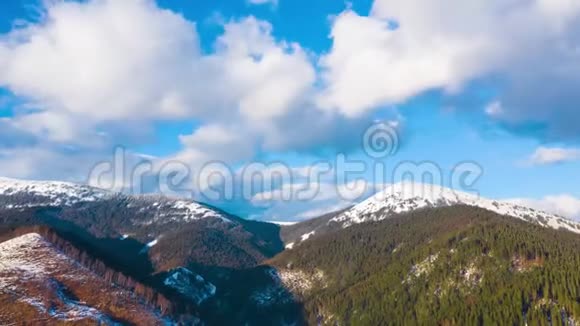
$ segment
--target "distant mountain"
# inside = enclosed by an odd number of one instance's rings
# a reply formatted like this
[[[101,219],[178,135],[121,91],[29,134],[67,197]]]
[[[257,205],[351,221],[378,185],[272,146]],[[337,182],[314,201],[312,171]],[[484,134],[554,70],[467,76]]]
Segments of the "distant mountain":
[[[478,207],[503,215],[509,216],[548,228],[563,229],[580,234],[580,223],[562,217],[512,203],[484,198],[471,194],[435,185],[407,182],[402,182],[390,186],[359,204],[342,212],[334,213],[332,217],[328,215],[314,223],[310,221],[295,224],[290,228],[303,230],[301,234],[294,234],[283,239],[287,245],[293,246],[307,239],[336,230],[349,227],[356,224],[387,219],[398,214],[425,209],[463,205]],[[283,235],[289,232],[283,227]],[[312,228],[304,227],[311,224]]]
[[[104,190],[84,185],[60,182],[27,181],[2,178],[0,182],[0,223],[6,225],[15,225],[46,224],[60,230],[65,230],[83,236],[86,232],[92,237],[106,239],[119,245],[119,239],[128,240],[124,243],[142,243],[139,252],[149,255],[156,271],[167,270],[195,262],[213,266],[228,267],[251,267],[281,251],[283,247],[278,235],[280,227],[273,224],[245,220],[212,207],[192,201],[155,195],[145,195],[133,196]]]
[[[308,322],[314,325],[580,325],[580,236],[565,229],[556,230],[541,223],[531,223],[526,220],[502,215],[474,206],[459,205],[451,206],[411,210],[373,221],[347,224],[344,228],[313,237],[283,252],[268,262],[276,268],[283,284],[300,298],[304,305]]]
[[[300,305],[274,276],[277,272],[260,264],[283,250],[283,244],[280,238],[280,225],[246,220],[208,205],[187,200],[156,195],[131,196],[73,183],[0,179],[0,235],[28,227],[47,226],[63,239],[100,261],[107,269],[126,276],[148,288],[166,297],[171,306],[170,316],[177,319],[199,317],[201,324],[237,325],[246,323],[255,324],[267,317],[274,325],[300,323],[302,315]],[[0,323],[5,321],[0,313]],[[136,323],[146,325],[152,323]]]

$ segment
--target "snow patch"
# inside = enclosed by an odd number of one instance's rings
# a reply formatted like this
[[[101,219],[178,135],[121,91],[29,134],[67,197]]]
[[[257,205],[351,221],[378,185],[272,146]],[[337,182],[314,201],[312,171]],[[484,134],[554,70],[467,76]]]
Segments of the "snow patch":
[[[56,289],[56,292],[60,300],[64,305],[64,307],[57,309],[51,309],[48,314],[57,319],[67,321],[79,321],[87,319],[91,319],[96,321],[100,324],[109,325],[121,325],[121,324],[113,322],[107,315],[97,309],[93,308],[75,300],[70,299],[65,293],[64,288],[58,283],[54,281],[50,281],[51,285]]]
[[[472,262],[470,265],[460,271],[461,276],[463,277],[465,281],[468,285],[473,287],[478,285],[482,282],[483,278],[483,275],[480,269],[476,266],[475,262]]]
[[[171,272],[164,280],[164,284],[176,290],[180,293],[193,301],[198,305],[215,295],[217,288],[212,283],[208,282],[200,275],[194,273],[188,269],[183,267],[179,267]]]
[[[305,241],[315,234],[315,231],[311,231],[311,232],[304,234],[301,236],[301,241]]]
[[[150,249],[151,248],[155,246],[158,242],[160,238],[161,237],[159,237],[155,239],[145,244],[145,245],[141,250],[139,253],[139,254],[143,254],[147,253]]]
[[[412,266],[408,277],[405,282],[410,282],[413,277],[419,277],[423,275],[428,275],[433,268],[435,263],[439,257],[439,253],[434,254],[429,256],[421,262]]]
[[[299,223],[295,221],[266,221],[264,222],[278,225],[283,226],[288,226],[293,225]]]
[[[145,246],[150,248],[154,246],[158,243],[158,239],[154,239],[154,240],[146,244],[147,245]]]
[[[317,270],[312,273],[308,273],[301,270],[296,270],[282,269],[277,271],[277,276],[282,284],[288,289],[295,293],[303,294],[309,291],[317,284],[321,285],[322,287],[326,287],[325,278],[325,273],[321,270]]]

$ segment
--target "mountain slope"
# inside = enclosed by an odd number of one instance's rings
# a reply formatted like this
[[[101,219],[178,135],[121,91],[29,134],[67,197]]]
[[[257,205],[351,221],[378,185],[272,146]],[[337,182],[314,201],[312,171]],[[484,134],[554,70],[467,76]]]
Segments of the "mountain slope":
[[[65,323],[70,324],[97,324],[110,325],[122,323],[161,325],[167,322],[161,316],[132,293],[106,281],[63,253],[38,233],[28,233],[0,243],[0,322],[7,324],[25,321],[30,323],[45,324]]]
[[[292,249],[294,245],[300,242],[305,238],[318,234],[324,234],[341,228],[335,223],[329,223],[333,218],[347,210],[349,208],[337,212],[333,212],[295,224],[282,226],[280,232],[281,239],[285,244],[286,249]]]
[[[82,185],[58,182],[43,182],[3,179],[0,183],[0,240],[3,232],[24,227],[48,226],[62,238],[101,261],[106,268],[117,271],[148,288],[144,293],[159,293],[171,302],[162,304],[171,307],[173,317],[178,319],[196,317],[211,324],[236,325],[253,321],[254,324],[265,318],[291,324],[301,318],[301,307],[271,276],[269,272],[257,265],[283,250],[283,244],[279,237],[280,227],[276,224],[245,220],[210,206],[177,198],[170,198],[156,195],[134,196],[111,192]],[[154,295],[151,300],[156,303]]]
[[[0,225],[28,225],[45,224],[58,229],[79,234],[86,232],[92,237],[107,239],[107,243],[123,246],[117,239],[130,240],[141,244],[141,248],[136,251],[150,255],[153,267],[157,271],[171,269],[193,262],[197,262],[207,265],[238,268],[254,266],[284,249],[279,237],[279,227],[274,224],[248,221],[203,204],[176,198],[171,198],[157,195],[133,196],[108,191],[88,186],[59,182],[26,181],[2,178],[0,182]],[[192,249],[192,242],[197,246]],[[169,258],[167,252],[172,252]]]
[[[282,232],[286,245],[291,244],[291,247],[307,239],[361,223],[384,220],[402,213],[425,209],[463,205],[478,207],[503,215],[509,216],[548,228],[563,229],[580,234],[580,223],[565,218],[560,216],[536,210],[509,202],[493,200],[435,185],[406,182],[401,182],[390,186],[364,201],[345,211],[330,214],[318,219],[318,224],[308,220],[288,227],[283,227]],[[295,230],[301,230],[299,235]]]
[[[572,232],[555,230],[472,206],[454,206],[419,210],[392,216],[386,220],[358,224],[310,239],[291,250],[287,250],[270,261],[285,278],[287,286],[302,297],[310,323],[373,325],[427,324],[455,325],[478,324],[526,324],[532,325],[567,322],[573,326],[580,317],[580,237]]]

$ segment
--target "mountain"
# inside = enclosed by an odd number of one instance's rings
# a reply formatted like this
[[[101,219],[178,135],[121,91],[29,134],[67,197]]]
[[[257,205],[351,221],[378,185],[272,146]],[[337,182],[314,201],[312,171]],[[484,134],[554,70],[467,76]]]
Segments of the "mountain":
[[[207,205],[183,199],[152,195],[132,196],[83,185],[61,182],[26,181],[2,178],[0,182],[0,223],[4,225],[24,225],[45,224],[57,229],[71,233],[87,241],[91,238],[101,239],[93,245],[107,251],[109,245],[128,247],[132,250],[149,255],[154,270],[158,271],[176,268],[194,261],[206,265],[237,268],[254,266],[263,260],[274,255],[284,248],[279,238],[279,226],[272,224],[245,220]],[[119,259],[120,263],[125,259]]]
[[[472,205],[442,205],[398,213],[389,213],[389,217],[363,222],[363,217],[343,228],[315,236],[274,257],[268,263],[276,268],[283,284],[301,299],[309,325],[495,325],[502,324],[525,325],[579,325],[580,318],[580,236],[566,229],[554,229],[543,223],[533,223],[521,218],[503,215]],[[339,214],[339,221],[347,221],[345,215]],[[368,216],[376,217],[374,208]]]
[[[156,195],[134,196],[71,183],[0,179],[0,323],[21,322],[15,311],[23,311],[27,319],[50,318],[50,324],[67,321],[74,324],[114,323],[144,325],[181,321],[185,325],[352,325],[429,324],[452,325],[479,324],[556,324],[577,325],[580,317],[580,225],[570,220],[510,203],[490,200],[440,187],[410,183],[395,184],[358,205],[297,224],[281,225],[246,220],[202,203]]]
[[[4,324],[20,323],[24,321],[31,324],[89,324],[112,325],[130,324],[153,325],[163,325],[171,321],[161,316],[153,306],[146,304],[144,299],[137,297],[134,292],[112,284],[65,253],[39,233],[30,232],[0,243],[0,321]]]
[[[359,204],[345,211],[334,213],[318,219],[315,223],[308,221],[291,226],[293,230],[300,229],[303,233],[297,234],[283,229],[282,234],[290,234],[284,238],[285,243],[291,247],[314,236],[349,227],[353,225],[367,222],[384,220],[396,215],[417,210],[464,205],[479,207],[503,215],[509,216],[548,228],[563,229],[580,234],[580,223],[562,217],[512,203],[484,198],[471,194],[435,185],[406,182],[401,182],[390,186]]]
[[[0,180],[0,241],[3,233],[11,234],[23,228],[48,227],[60,238],[98,260],[101,267],[120,277],[122,285],[129,279],[142,285],[147,298],[157,304],[156,298],[164,298],[163,307],[172,306],[166,313],[175,319],[198,317],[202,324],[236,325],[268,319],[275,325],[283,323],[292,324],[301,321],[301,307],[275,278],[276,272],[260,264],[284,249],[280,236],[280,225],[246,220],[208,205],[187,200],[156,195],[134,196],[73,183],[17,180],[4,178]],[[114,292],[106,291],[113,297]]]

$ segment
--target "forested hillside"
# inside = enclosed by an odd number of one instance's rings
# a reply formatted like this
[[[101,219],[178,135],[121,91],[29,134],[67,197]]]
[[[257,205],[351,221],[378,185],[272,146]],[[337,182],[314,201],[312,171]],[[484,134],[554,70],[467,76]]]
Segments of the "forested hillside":
[[[477,208],[463,206],[418,211],[380,222],[366,223],[321,236],[282,253],[269,262],[278,267],[281,274],[310,275],[294,288],[304,302],[310,324],[391,325],[417,324],[465,325],[469,324],[562,325],[580,320],[580,238],[577,234],[545,228]],[[317,275],[319,282],[311,282],[313,275]]]

